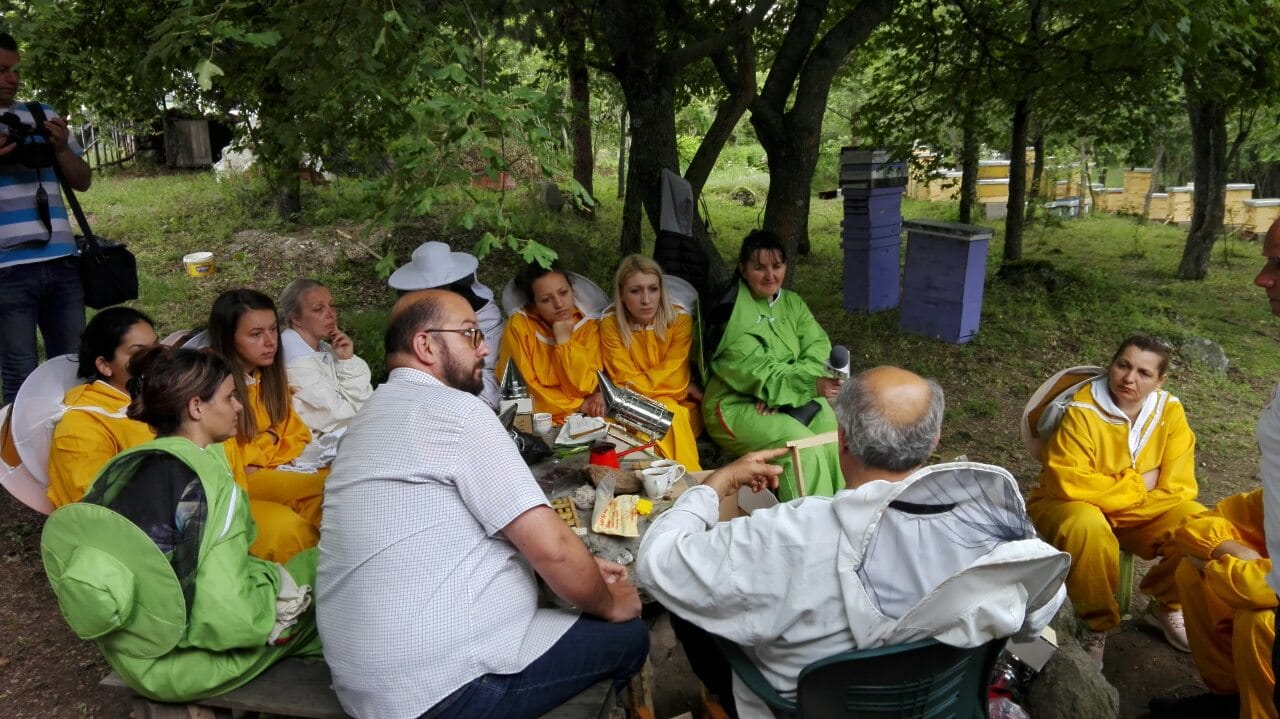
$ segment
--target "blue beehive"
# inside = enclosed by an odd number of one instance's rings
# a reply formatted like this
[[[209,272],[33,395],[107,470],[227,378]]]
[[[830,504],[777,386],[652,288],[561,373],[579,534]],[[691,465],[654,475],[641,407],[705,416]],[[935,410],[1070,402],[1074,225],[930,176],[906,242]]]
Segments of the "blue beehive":
[[[942,339],[954,343],[965,343],[975,337],[979,329],[988,247],[993,233],[990,229],[969,225],[928,220],[914,220],[902,223],[907,235],[907,245],[900,326],[901,331]]]
[[[885,151],[844,148],[841,154],[841,193],[844,198],[844,218],[841,224],[842,248],[844,252],[844,305],[848,312],[874,312],[897,307],[899,295],[899,269],[901,218],[901,198],[906,182],[906,163],[892,162]]]

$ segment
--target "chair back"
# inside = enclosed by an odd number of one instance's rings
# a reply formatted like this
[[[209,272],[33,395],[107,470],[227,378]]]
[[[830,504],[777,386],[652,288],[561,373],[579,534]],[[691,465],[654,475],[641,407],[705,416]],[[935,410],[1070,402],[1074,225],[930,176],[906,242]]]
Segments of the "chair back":
[[[993,668],[1007,640],[1000,638],[972,648],[955,647],[930,639],[903,644],[842,653],[810,664],[800,674],[797,693],[797,716],[802,719],[821,719],[911,717],[922,719],[986,719],[988,715],[988,685]]]
[[[1098,366],[1076,366],[1059,371],[1040,385],[1025,405],[1019,421],[1020,435],[1028,452],[1038,461],[1042,461],[1044,446],[1060,422],[1066,405],[1080,388],[1098,376],[1106,373],[1106,369]]]

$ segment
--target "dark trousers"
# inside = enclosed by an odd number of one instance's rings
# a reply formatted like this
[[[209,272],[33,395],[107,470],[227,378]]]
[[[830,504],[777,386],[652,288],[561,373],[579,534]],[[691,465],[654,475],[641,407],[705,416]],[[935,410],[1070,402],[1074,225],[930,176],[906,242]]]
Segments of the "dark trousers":
[[[1273,641],[1273,649],[1271,661],[1273,676],[1280,677],[1280,641]],[[1277,681],[1273,689],[1273,702],[1276,706],[1277,710],[1280,711],[1280,681]],[[1280,606],[1276,607],[1276,626],[1280,627]]]
[[[713,635],[672,613],[669,616],[674,633],[682,648],[695,674],[709,693],[716,695],[722,707],[731,719],[737,719],[736,705],[733,693],[733,673],[730,665],[718,648]]]
[[[80,338],[85,325],[83,294],[77,259],[73,256],[46,261],[0,268],[0,381],[3,385],[3,398],[0,405],[11,403],[23,382],[38,364],[37,343],[37,328],[42,336],[47,358],[78,351]]]
[[[640,618],[623,623],[613,623],[583,616],[550,649],[519,673],[504,675],[484,675],[461,687],[422,715],[419,719],[480,719],[488,717],[508,719],[535,719],[602,680],[613,679],[618,690],[641,669],[649,651],[650,640],[647,627]]]

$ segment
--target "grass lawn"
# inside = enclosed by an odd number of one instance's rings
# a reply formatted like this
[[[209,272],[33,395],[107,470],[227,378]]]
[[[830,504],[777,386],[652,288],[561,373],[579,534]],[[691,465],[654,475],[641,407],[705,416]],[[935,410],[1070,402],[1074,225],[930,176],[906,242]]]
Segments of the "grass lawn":
[[[949,395],[941,458],[957,456],[1008,466],[1025,484],[1034,480],[1034,463],[1021,447],[1016,424],[1023,402],[1041,381],[1056,370],[1075,364],[1105,364],[1121,339],[1132,332],[1150,332],[1179,345],[1194,337],[1207,337],[1223,346],[1232,364],[1225,376],[1176,357],[1167,386],[1182,399],[1200,440],[1201,484],[1206,502],[1256,485],[1253,422],[1280,374],[1279,329],[1260,290],[1250,284],[1261,263],[1258,244],[1231,239],[1216,246],[1208,280],[1192,283],[1172,280],[1186,232],[1174,227],[1138,226],[1132,218],[1097,216],[1030,226],[1024,241],[1024,258],[1051,263],[1056,279],[1052,290],[1035,280],[1018,286],[997,278],[1004,226],[997,224],[990,248],[981,330],[972,343],[957,345],[899,333],[896,310],[866,316],[844,312],[841,297],[840,201],[814,201],[810,224],[813,252],[789,264],[794,284],[834,340],[851,348],[855,369],[889,362],[938,378]],[[201,324],[216,293],[234,286],[253,286],[275,296],[293,277],[312,276],[330,285],[340,305],[341,321],[378,376],[382,367],[381,336],[386,311],[395,297],[375,271],[377,256],[392,251],[401,263],[422,240],[439,239],[468,250],[482,231],[461,231],[445,216],[364,235],[350,212],[356,184],[342,181],[304,193],[304,223],[286,228],[273,221],[258,184],[243,177],[219,184],[209,173],[98,177],[83,200],[100,235],[129,242],[139,259],[143,295],[137,304],[160,322],[160,333]],[[570,266],[608,287],[616,262],[621,203],[606,189],[595,221],[537,210],[529,194],[518,189],[507,201],[528,235],[555,247]],[[750,187],[763,202],[768,175],[747,172],[734,176],[714,176],[705,193],[716,241],[725,257],[734,257],[741,237],[760,222],[762,207],[742,207],[728,197],[738,187]],[[483,261],[480,278],[498,292],[516,269],[517,259],[507,252]],[[201,249],[217,254],[218,274],[199,282],[185,276],[180,257]],[[955,204],[906,202],[904,217],[954,219]],[[601,178],[596,187],[613,188],[614,178]]]

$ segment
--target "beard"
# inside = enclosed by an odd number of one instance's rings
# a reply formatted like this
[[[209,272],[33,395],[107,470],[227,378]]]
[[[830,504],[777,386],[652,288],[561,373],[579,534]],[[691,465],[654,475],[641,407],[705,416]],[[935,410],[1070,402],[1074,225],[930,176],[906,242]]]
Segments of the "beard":
[[[446,350],[442,370],[444,382],[451,387],[474,395],[479,396],[484,389],[483,372],[484,360],[477,359],[471,367],[467,367],[464,362],[457,359],[451,351]]]

